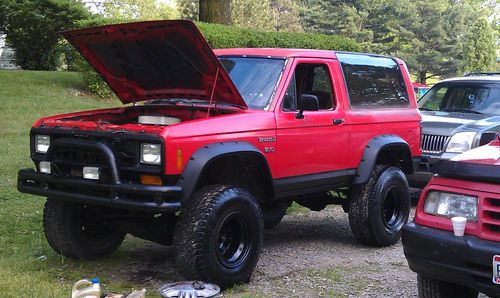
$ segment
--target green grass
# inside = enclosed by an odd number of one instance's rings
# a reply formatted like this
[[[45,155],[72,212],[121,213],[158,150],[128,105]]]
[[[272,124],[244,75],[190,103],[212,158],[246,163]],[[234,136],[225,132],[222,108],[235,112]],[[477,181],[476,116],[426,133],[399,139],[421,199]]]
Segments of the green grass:
[[[20,168],[33,167],[29,154],[29,131],[32,123],[40,117],[67,112],[120,105],[116,100],[100,101],[84,93],[81,79],[78,73],[56,72],[0,71],[0,239],[0,297],[68,297],[72,283],[80,278],[98,275],[98,269],[106,266],[106,262],[121,262],[119,253],[113,260],[101,262],[78,262],[65,259],[54,253],[48,246],[44,238],[41,221],[44,200],[39,197],[22,194],[16,190],[17,172]]]

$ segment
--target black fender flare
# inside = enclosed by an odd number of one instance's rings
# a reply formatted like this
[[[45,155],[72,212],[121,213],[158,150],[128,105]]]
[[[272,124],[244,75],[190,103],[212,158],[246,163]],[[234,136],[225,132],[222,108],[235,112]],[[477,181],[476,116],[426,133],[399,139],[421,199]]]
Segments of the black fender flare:
[[[356,176],[354,179],[353,184],[362,184],[368,182],[369,179],[372,172],[375,168],[379,153],[390,147],[398,147],[403,149],[407,154],[408,163],[403,166],[403,170],[406,174],[410,174],[414,172],[411,151],[410,147],[406,141],[397,135],[381,135],[371,139],[366,146],[357,170]]]
[[[183,171],[178,181],[177,185],[182,187],[183,191],[181,202],[183,206],[190,198],[197,188],[199,181],[208,165],[215,160],[229,154],[252,154],[258,157],[265,166],[267,173],[264,173],[271,179],[273,177],[267,160],[263,153],[253,145],[247,142],[239,141],[231,141],[229,142],[221,142],[204,145],[192,154]],[[273,188],[274,193],[274,185],[271,180],[270,184]]]

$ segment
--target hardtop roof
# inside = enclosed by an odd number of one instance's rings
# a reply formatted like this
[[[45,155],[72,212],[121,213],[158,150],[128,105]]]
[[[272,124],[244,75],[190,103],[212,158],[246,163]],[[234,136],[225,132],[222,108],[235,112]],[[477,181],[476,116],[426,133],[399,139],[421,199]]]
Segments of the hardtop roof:
[[[262,56],[280,58],[291,58],[295,57],[310,58],[325,58],[336,59],[337,54],[347,54],[377,57],[389,58],[393,59],[395,58],[399,60],[398,58],[389,56],[374,54],[370,53],[354,52],[339,51],[327,50],[305,49],[285,48],[226,48],[224,49],[214,49],[215,54],[218,56]]]

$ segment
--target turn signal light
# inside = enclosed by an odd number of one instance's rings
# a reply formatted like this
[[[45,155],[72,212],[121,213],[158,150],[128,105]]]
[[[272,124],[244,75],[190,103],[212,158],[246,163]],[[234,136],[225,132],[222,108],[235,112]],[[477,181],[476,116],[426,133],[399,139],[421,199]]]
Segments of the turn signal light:
[[[161,177],[148,175],[142,175],[140,176],[141,182],[142,184],[155,185],[162,185],[162,181]]]

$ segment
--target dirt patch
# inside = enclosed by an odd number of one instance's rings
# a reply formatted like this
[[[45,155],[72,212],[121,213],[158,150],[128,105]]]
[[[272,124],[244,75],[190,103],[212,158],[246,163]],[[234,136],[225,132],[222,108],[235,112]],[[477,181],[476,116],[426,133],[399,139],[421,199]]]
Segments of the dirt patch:
[[[367,247],[358,244],[350,231],[347,216],[340,207],[332,206],[321,212],[294,213],[286,216],[278,226],[265,232],[263,250],[257,267],[249,284],[238,286],[225,292],[223,297],[295,297],[314,296],[357,297],[364,296],[377,297],[398,296],[409,297],[417,295],[416,284],[416,275],[407,266],[400,242],[394,246],[382,248]],[[113,272],[107,274],[110,281],[122,284],[134,284],[152,290],[165,283],[184,280],[176,268],[173,256],[173,247],[166,247],[130,238],[120,250],[120,254],[129,261],[113,268]]]

